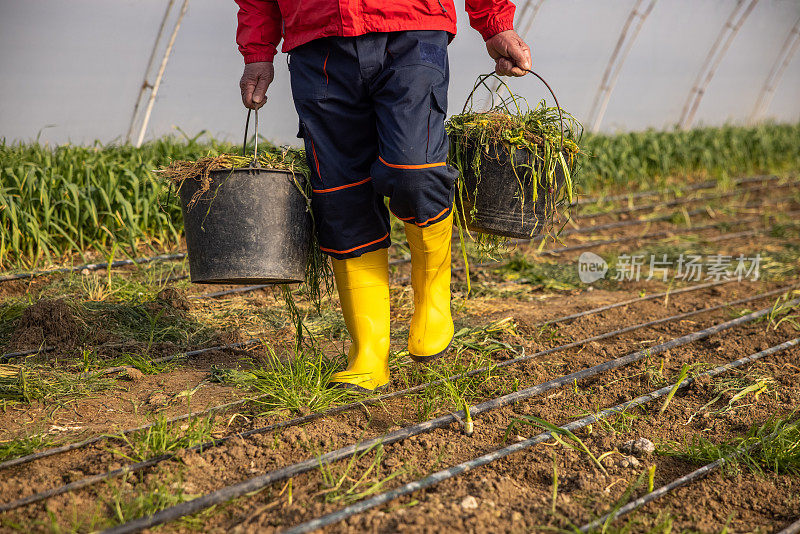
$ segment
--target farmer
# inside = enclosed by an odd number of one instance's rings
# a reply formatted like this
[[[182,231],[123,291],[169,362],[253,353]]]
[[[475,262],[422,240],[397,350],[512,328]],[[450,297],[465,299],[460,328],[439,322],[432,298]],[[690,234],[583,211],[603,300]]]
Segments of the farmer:
[[[370,391],[387,384],[390,337],[388,250],[390,243],[390,211],[404,223],[411,254],[414,311],[408,336],[408,350],[413,361],[426,362],[445,354],[455,335],[450,306],[452,207],[456,170],[447,164],[448,140],[444,127],[449,77],[447,47],[457,31],[454,0],[236,0],[239,5],[237,43],[246,63],[240,83],[243,105],[256,110],[266,102],[265,94],[274,77],[273,60],[280,40],[288,53],[292,94],[300,121],[298,136],[304,139],[313,192],[312,203],[321,251],[330,254],[345,323],[352,340],[346,370],[333,375],[331,385]],[[471,26],[482,34],[498,75],[522,76],[531,66],[530,49],[513,29],[514,5],[508,0],[465,0]]]

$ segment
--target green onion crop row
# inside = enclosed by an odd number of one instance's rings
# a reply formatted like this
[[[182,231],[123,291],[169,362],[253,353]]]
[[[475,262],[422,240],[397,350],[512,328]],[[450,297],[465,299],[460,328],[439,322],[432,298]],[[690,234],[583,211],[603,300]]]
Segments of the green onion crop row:
[[[169,195],[167,181],[153,172],[175,160],[191,160],[238,151],[236,146],[211,140],[165,137],[140,147],[95,144],[90,146],[23,144],[0,141],[0,270],[32,268],[64,260],[64,256],[94,250],[104,256],[120,248],[132,255],[132,248],[148,245],[156,252],[175,247],[182,233],[180,210],[174,195]],[[667,178],[689,176],[712,176],[722,180],[731,175],[792,172],[800,171],[800,124],[766,124],[753,127],[730,126],[663,132],[650,131],[612,135],[584,135],[581,141],[581,194],[614,189],[633,190],[675,186]]]

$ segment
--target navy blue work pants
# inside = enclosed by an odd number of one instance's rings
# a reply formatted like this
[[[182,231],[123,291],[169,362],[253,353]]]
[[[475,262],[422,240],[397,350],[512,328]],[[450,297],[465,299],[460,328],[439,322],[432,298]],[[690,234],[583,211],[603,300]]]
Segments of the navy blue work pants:
[[[290,66],[292,93],[300,122],[300,136],[304,139],[313,192],[312,204],[321,250],[339,260],[390,246],[390,220],[384,197],[388,197],[389,210],[399,219],[424,227],[447,217],[451,210],[456,169],[447,165],[448,141],[444,128],[449,77],[447,50],[449,35],[443,31],[404,31],[385,33],[373,33],[355,37],[333,37],[317,39],[290,51]]]

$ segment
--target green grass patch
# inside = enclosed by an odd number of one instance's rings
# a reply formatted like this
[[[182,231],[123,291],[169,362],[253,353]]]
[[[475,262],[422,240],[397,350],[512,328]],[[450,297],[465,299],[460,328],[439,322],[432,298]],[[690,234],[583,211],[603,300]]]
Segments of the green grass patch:
[[[36,401],[52,402],[57,400],[62,401],[88,396],[98,392],[116,389],[121,389],[116,380],[96,375],[81,376],[56,369],[53,364],[27,364],[23,365],[3,365],[0,374],[0,400],[9,402],[30,403]]]
[[[334,464],[319,461],[319,470],[322,477],[322,489],[317,493],[326,503],[338,503],[344,505],[348,505],[374,495],[382,491],[391,480],[408,472],[407,468],[388,468],[383,465],[384,455],[383,445],[378,444],[374,447],[353,455],[346,464]],[[366,468],[362,470],[360,474],[356,473],[357,463],[369,454],[374,454],[374,457]]]
[[[80,306],[93,316],[104,320],[108,331],[122,339],[130,339],[150,344],[167,342],[189,345],[202,343],[212,339],[216,331],[197,321],[187,314],[182,313],[159,299],[145,301],[120,303],[112,302],[82,302]]]
[[[796,420],[794,413],[784,417],[774,417],[761,424],[753,425],[746,434],[720,443],[715,443],[698,434],[682,444],[668,442],[661,445],[659,453],[684,459],[693,463],[706,464],[728,456],[738,451],[743,451],[726,463],[726,470],[732,473],[738,473],[743,467],[763,476],[769,473],[796,475],[800,474],[800,421]]]
[[[144,430],[130,434],[110,435],[121,442],[126,446],[124,450],[116,447],[110,450],[114,454],[130,461],[143,461],[162,454],[173,452],[206,442],[211,440],[214,423],[213,416],[201,418],[191,418],[185,421],[177,423],[170,423],[162,414],[153,425]]]
[[[497,267],[492,271],[507,281],[513,281],[543,289],[561,291],[574,289],[583,285],[579,279],[577,266],[572,264],[566,266],[556,261],[538,257],[532,257],[519,253],[515,253],[506,264]]]
[[[421,420],[426,420],[438,412],[459,410],[490,393],[510,385],[503,375],[492,368],[499,353],[506,353],[510,358],[519,354],[517,346],[512,343],[518,338],[516,322],[510,316],[481,326],[465,326],[458,328],[455,334],[452,347],[455,353],[425,366],[399,364],[398,374],[404,388],[412,387],[418,384],[442,380],[442,383],[429,386],[416,395],[417,399],[416,405],[417,417]],[[449,377],[484,367],[488,369],[472,376],[453,380],[443,380]]]
[[[333,358],[328,358],[319,348],[309,348],[304,346],[299,350],[292,350],[283,356],[279,356],[272,347],[267,347],[267,355],[259,360],[253,360],[251,368],[246,370],[224,369],[217,368],[212,371],[212,380],[234,386],[259,395],[253,404],[265,413],[285,414],[287,412],[303,414],[319,411],[358,398],[356,394],[342,388],[328,388],[327,385],[332,374],[344,368],[346,364],[344,355],[340,354]]]
[[[101,258],[137,255],[145,244],[155,253],[179,245],[183,219],[175,195],[168,195],[165,180],[155,175],[154,170],[175,160],[193,160],[237,151],[237,147],[201,135],[194,138],[169,136],[144,144],[141,148],[97,143],[91,146],[62,145],[58,146],[0,141],[0,205],[5,206],[0,212],[0,269],[24,269],[64,260],[65,256],[93,251]],[[686,185],[686,176],[714,177],[724,185],[730,176],[770,172],[796,171],[800,166],[800,124],[765,124],[752,127],[729,126],[678,131],[649,131],[610,135],[585,134],[580,146],[587,155],[581,162],[582,194],[600,194],[607,191],[661,188],[666,191]]]
[[[55,446],[59,441],[43,432],[6,441],[0,442],[0,462],[27,455],[39,450]]]
[[[149,478],[145,483],[138,487],[129,483],[130,475],[125,475],[120,481],[108,484],[111,495],[103,498],[111,517],[106,520],[107,526],[124,523],[135,519],[153,514],[164,509],[200,496],[186,492],[182,473],[169,473],[163,472],[157,477]],[[212,508],[195,515],[183,518],[179,521],[183,526],[193,530],[202,528],[203,520],[212,514]]]

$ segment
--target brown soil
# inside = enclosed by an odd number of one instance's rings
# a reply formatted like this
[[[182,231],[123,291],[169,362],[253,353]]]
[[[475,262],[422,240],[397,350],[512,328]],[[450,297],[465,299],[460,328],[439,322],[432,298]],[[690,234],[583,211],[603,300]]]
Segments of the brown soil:
[[[662,448],[700,436],[717,443],[742,435],[753,425],[800,409],[800,350],[794,348],[729,374],[773,377],[774,383],[768,390],[720,413],[699,412],[715,396],[714,381],[702,381],[676,396],[663,414],[657,413],[663,399],[577,433],[596,457],[611,452],[600,469],[586,454],[555,443],[541,444],[327,528],[331,532],[542,532],[582,525],[608,511],[649,466],[655,465],[656,488],[697,468],[698,464],[660,454],[635,457],[620,451],[624,442],[644,436]],[[155,485],[167,480],[171,492],[197,496],[327,451],[419,422],[424,394],[357,409],[301,426],[234,440],[201,453],[185,453],[156,467],[0,515],[0,531],[50,531],[53,520],[64,529],[91,530],[90,516],[111,517],[115,494],[153,495]],[[382,462],[368,477],[398,474],[379,490],[383,491],[504,446],[506,429],[519,417],[535,416],[558,425],[663,386],[673,381],[685,363],[719,365],[798,336],[788,322],[776,330],[758,321],[477,417],[475,435],[467,438],[458,423],[383,447]],[[618,308],[543,330],[538,324],[552,318],[664,290],[668,287],[654,280],[560,291],[503,280],[488,270],[476,276],[476,283],[492,289],[484,297],[468,300],[456,316],[457,326],[478,326],[510,316],[519,324],[516,333],[499,334],[500,340],[525,349],[526,354],[623,327],[734,300],[786,285],[788,280],[733,283]],[[53,404],[11,405],[0,411],[0,442],[45,431],[63,442],[127,428],[187,412],[186,391],[200,386],[190,397],[193,411],[241,398],[245,393],[232,387],[206,381],[213,367],[245,368],[266,357],[266,348],[256,347],[246,351],[215,350],[160,374],[122,373],[112,390]],[[631,532],[647,532],[669,520],[673,531],[728,532],[777,532],[800,515],[800,476],[788,474],[755,474],[743,468],[735,472],[718,472],[673,492],[614,524]],[[472,404],[554,378],[727,320],[745,309],[761,309],[775,303],[769,298],[631,332],[508,367],[475,384],[470,396]],[[282,482],[186,521],[172,523],[157,531],[274,532],[344,507],[318,469],[293,478],[291,490]],[[121,443],[108,441],[4,471],[0,484],[1,503],[130,463],[116,451],[127,452]],[[40,301],[26,311],[14,330],[14,344],[27,331],[25,342],[74,346],[104,327],[100,321],[86,324],[62,301]],[[264,291],[213,301],[187,300],[188,293],[168,288],[149,306],[177,317],[197,318],[219,307],[248,307],[254,312],[277,301]],[[254,406],[244,406],[215,418],[215,436],[266,425],[298,414],[261,416]],[[411,311],[410,287],[392,287],[393,349],[402,349]],[[718,243],[719,252],[755,251],[782,246],[785,240],[762,237]],[[374,452],[354,462],[343,487],[347,488],[371,467]],[[532,436],[542,429],[516,422],[508,440]],[[269,339],[278,347],[291,342],[291,330],[276,327]],[[443,370],[455,359],[466,362],[475,357],[468,351],[433,365]],[[151,355],[172,354],[182,347],[166,344],[150,350]],[[408,387],[396,369],[387,391]],[[324,344],[327,354],[340,351],[342,339],[334,338]],[[341,477],[348,461],[330,465],[330,472]],[[490,356],[499,362],[515,356],[503,349]],[[115,340],[129,344],[127,350],[142,346],[147,340]],[[230,330],[219,338],[241,339],[241,334]],[[558,489],[553,500],[554,464],[558,474]],[[432,416],[446,413],[452,408],[439,405]],[[615,230],[602,234],[607,239],[625,234]],[[719,411],[730,400],[727,396],[713,406]],[[562,260],[565,268],[575,268],[571,256]],[[500,291],[515,292],[513,297],[498,297]],[[106,348],[109,357],[125,351]],[[670,228],[666,222],[648,229]]]
[[[71,348],[80,343],[87,327],[77,316],[74,310],[62,299],[47,299],[41,300],[26,308],[17,322],[11,337],[11,347],[19,349],[34,348],[44,345],[50,345]]]

